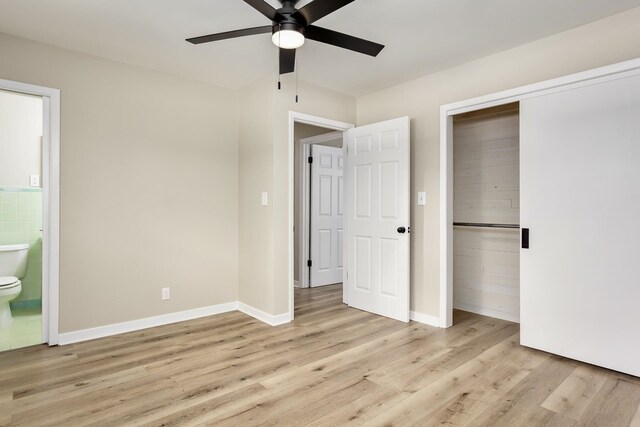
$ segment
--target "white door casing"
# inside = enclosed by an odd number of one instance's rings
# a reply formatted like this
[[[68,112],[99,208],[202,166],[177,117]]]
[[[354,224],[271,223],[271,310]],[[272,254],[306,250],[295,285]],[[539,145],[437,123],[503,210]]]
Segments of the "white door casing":
[[[42,180],[43,210],[42,251],[42,339],[51,346],[59,344],[59,275],[60,205],[60,90],[57,89],[0,79],[0,90],[5,90],[42,97],[43,99]]]
[[[640,163],[640,74],[523,100],[521,106],[521,225],[530,230],[529,249],[521,249],[521,344],[633,375],[640,376],[640,341],[638,337],[640,289],[637,270],[639,230],[633,222],[640,217],[640,176],[637,168]]]
[[[348,146],[347,154],[348,182],[346,195],[347,211],[347,275],[348,301],[350,306],[405,322],[409,322],[409,273],[410,225],[409,124],[409,117],[405,117],[350,129],[347,134]]]
[[[339,148],[319,145],[311,145],[313,162],[311,166],[311,210],[310,233],[310,253],[312,263],[310,273],[310,286],[315,287],[343,282],[343,245],[344,185],[343,174],[344,164],[343,149]]]

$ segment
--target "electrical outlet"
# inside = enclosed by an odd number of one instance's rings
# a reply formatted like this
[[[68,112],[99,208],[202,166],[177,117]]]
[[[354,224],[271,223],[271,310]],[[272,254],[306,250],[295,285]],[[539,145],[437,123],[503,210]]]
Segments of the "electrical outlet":
[[[40,176],[38,175],[30,175],[30,186],[33,187],[39,187],[40,185]]]
[[[261,206],[266,207],[264,206],[268,206],[268,193],[266,192],[262,192],[261,195]]]
[[[162,300],[169,300],[170,298],[170,288],[166,287],[168,288],[162,288]]]

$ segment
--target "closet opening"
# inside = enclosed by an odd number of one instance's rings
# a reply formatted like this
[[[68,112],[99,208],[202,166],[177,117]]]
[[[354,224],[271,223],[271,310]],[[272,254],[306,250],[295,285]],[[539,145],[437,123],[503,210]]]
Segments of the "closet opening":
[[[453,292],[454,324],[461,322],[467,317],[469,312],[515,322],[520,321],[520,146],[519,141],[520,121],[519,102],[453,115]]]

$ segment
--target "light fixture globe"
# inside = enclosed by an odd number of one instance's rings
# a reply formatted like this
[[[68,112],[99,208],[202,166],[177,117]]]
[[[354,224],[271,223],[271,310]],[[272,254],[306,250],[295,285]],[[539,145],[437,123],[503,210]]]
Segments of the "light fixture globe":
[[[305,38],[303,32],[303,28],[297,25],[287,24],[289,23],[278,26],[274,26],[273,29],[272,41],[277,47],[285,49],[296,49],[302,46],[305,42]]]

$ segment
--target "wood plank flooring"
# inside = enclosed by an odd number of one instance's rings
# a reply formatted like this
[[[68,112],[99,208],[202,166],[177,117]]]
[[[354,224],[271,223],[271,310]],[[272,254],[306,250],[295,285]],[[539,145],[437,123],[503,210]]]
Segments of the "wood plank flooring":
[[[525,348],[519,345],[518,324],[457,311],[455,326],[445,330],[414,323],[405,324],[343,306],[340,285],[296,291],[296,322],[274,328],[236,312],[63,347],[49,348],[42,346],[0,353],[0,425],[113,426],[144,426],[239,425],[332,426],[346,424],[378,426],[396,425],[511,426],[640,426],[640,379]]]

